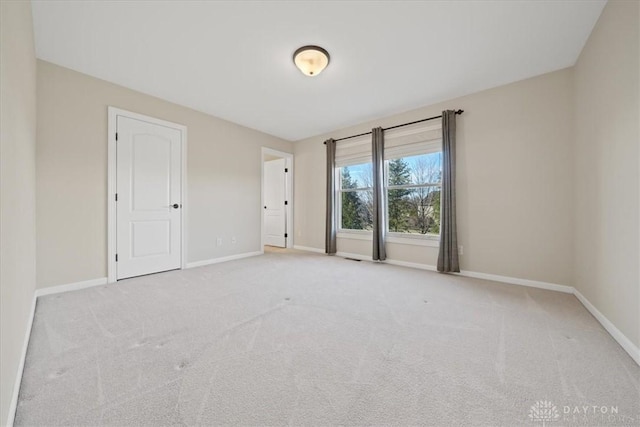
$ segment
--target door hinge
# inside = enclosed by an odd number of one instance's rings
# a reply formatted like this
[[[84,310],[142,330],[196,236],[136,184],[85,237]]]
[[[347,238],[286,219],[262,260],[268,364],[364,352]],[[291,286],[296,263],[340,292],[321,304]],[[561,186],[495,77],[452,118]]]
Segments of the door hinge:
[[[287,238],[288,236],[287,232],[286,234],[285,232],[284,237]]]
[[[118,141],[118,134],[116,131],[115,136],[115,140]]]
[[[288,168],[285,168],[285,173],[288,173]]]
[[[288,201],[285,201],[284,204],[287,205],[288,205]]]
[[[118,195],[119,194],[115,193],[115,200],[117,203],[118,199]]]
[[[118,262],[118,254],[116,254],[115,257],[115,261]]]

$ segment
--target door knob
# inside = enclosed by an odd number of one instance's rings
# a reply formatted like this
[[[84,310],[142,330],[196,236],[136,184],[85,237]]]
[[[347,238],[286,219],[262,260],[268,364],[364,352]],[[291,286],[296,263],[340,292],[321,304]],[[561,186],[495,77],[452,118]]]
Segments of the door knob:
[[[178,209],[180,206],[180,205],[176,203],[177,204],[173,204],[172,206],[174,209]]]
[[[267,206],[264,206],[264,209],[267,209]]]

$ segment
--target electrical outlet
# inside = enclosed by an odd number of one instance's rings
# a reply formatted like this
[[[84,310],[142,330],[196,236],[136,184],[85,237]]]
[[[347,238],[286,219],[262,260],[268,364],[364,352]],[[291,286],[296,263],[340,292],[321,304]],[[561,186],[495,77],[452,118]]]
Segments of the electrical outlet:
[[[217,240],[217,246],[221,246],[223,242],[222,238],[220,237],[218,237]]]
[[[463,255],[463,245],[459,245],[458,250],[459,255]]]
[[[237,241],[235,236],[234,235],[231,239],[231,243],[234,244],[236,244]]]

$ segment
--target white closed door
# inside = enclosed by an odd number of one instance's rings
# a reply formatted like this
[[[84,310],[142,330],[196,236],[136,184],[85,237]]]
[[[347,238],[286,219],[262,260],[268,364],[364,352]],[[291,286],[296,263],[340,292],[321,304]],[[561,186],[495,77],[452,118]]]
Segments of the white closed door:
[[[117,230],[116,239],[116,277],[120,279],[181,268],[181,207],[181,154],[182,134],[180,130],[127,117],[118,116],[117,120],[116,213]]]
[[[281,247],[286,247],[286,207],[285,202],[286,190],[285,159],[278,159],[265,162],[264,167],[264,224],[265,236],[264,241],[266,245]]]

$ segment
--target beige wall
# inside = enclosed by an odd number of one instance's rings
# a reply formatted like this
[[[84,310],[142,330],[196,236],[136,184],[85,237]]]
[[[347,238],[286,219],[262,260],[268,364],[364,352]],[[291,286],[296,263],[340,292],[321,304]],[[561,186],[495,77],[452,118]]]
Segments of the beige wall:
[[[568,69],[540,76],[428,107],[415,110],[301,141],[295,144],[296,165],[295,178],[296,215],[295,220],[296,245],[324,249],[325,159],[323,140],[367,131],[376,126],[389,126],[439,114],[444,109],[464,109],[465,113],[458,117],[457,168],[459,244],[465,246],[460,265],[464,270],[571,285],[573,269],[572,188],[572,71]],[[438,248],[389,244],[387,254],[389,259],[435,266]],[[371,242],[338,239],[338,251],[371,255]]]
[[[606,6],[575,66],[575,202],[575,258],[576,272],[575,286],[586,298],[636,345],[640,347],[640,278],[638,268],[640,261],[639,237],[640,233],[639,186],[640,96],[639,39],[640,3],[636,1],[610,1]]]
[[[1,236],[0,257],[0,425],[7,422],[14,385],[18,371],[35,288],[36,247],[35,234],[35,155],[36,133],[36,66],[30,2],[15,2],[1,1],[0,6],[0,101],[0,232]]]
[[[37,287],[44,287],[106,277],[107,233],[107,106],[113,106],[188,126],[188,215],[187,219],[188,261],[193,262],[260,250],[260,232],[261,216],[260,195],[261,147],[265,146],[284,151],[293,151],[290,142],[82,74],[42,61],[38,61],[37,226]],[[223,246],[216,247],[217,236],[223,237]],[[232,235],[238,239],[235,245],[230,244]]]

